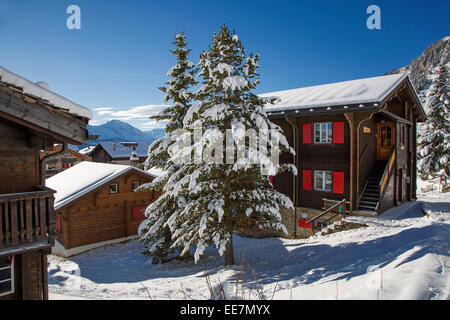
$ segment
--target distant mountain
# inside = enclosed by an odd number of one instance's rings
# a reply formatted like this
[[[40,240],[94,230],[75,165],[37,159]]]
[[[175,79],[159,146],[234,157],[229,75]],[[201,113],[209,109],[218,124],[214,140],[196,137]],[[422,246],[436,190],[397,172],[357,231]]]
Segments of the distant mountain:
[[[437,67],[445,50],[450,50],[450,35],[430,45],[418,58],[411,61],[411,63],[399,69],[394,69],[386,74],[394,74],[402,72],[408,73],[413,84],[426,110],[428,107],[428,99],[432,82],[436,75],[437,71]],[[447,61],[447,69],[449,65]]]
[[[111,120],[101,125],[95,126],[91,125],[87,125],[87,128],[90,134],[99,136],[97,140],[89,142],[83,145],[74,147],[78,150],[90,145],[94,145],[98,142],[106,141],[115,142],[144,142],[151,143],[164,135],[164,129],[155,129],[148,131],[143,131],[125,122],[118,120]]]

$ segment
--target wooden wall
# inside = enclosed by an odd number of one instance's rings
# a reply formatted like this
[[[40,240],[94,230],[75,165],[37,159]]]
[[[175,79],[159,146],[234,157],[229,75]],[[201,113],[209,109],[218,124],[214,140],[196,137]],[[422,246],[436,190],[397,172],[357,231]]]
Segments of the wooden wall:
[[[349,199],[350,195],[350,132],[347,120],[344,115],[321,115],[323,116],[297,118],[297,125],[299,129],[299,145],[298,156],[299,165],[298,169],[299,189],[298,207],[317,208],[323,207],[323,198],[341,200],[344,198]],[[319,122],[332,122],[337,121],[344,122],[344,143],[340,144],[315,144],[314,139],[312,144],[303,144],[303,132],[302,127],[304,123],[311,123],[314,133],[314,123]],[[318,191],[314,190],[314,170],[333,171],[337,171],[344,172],[344,194],[336,194],[332,192]],[[303,170],[312,170],[313,174],[312,183],[313,183],[312,190],[303,190],[302,185],[303,178],[302,173]]]
[[[136,235],[138,227],[143,219],[133,219],[132,214],[133,207],[143,206],[147,206],[157,198],[159,194],[154,191],[132,192],[132,181],[139,181],[141,184],[149,182],[153,179],[146,174],[135,172],[126,173],[114,180],[106,183],[101,187],[83,196],[67,206],[57,211],[57,216],[62,218],[61,223],[61,232],[57,232],[57,240],[67,249],[98,242],[129,236]],[[119,191],[117,194],[109,194],[109,185],[112,183],[118,183]]]
[[[15,292],[9,295],[1,296],[0,300],[37,300],[48,299],[48,285],[47,262],[48,249],[44,250],[40,250],[28,251],[14,256],[14,282]]]
[[[362,122],[359,127],[359,157],[360,161],[359,170],[359,195],[362,192],[368,179],[372,169],[376,161],[376,154],[377,136],[376,138],[377,131],[375,119],[371,118]]]
[[[30,134],[23,130],[23,127],[20,127],[10,122],[0,120],[0,194],[32,191],[36,185],[40,184],[39,151],[29,147],[30,140],[29,139]]]
[[[95,162],[107,163],[111,163],[112,159],[110,155],[100,146],[99,146],[89,155],[92,157],[92,161]]]
[[[284,172],[274,177],[273,181],[275,189],[280,192],[288,196],[292,201],[294,198],[293,194],[294,192],[294,178],[292,173],[288,172]],[[290,124],[284,119],[273,119],[272,122],[280,126],[290,146],[293,146],[294,143],[293,138],[293,131]],[[294,163],[294,156],[288,153],[283,152],[280,156],[280,164],[287,163]]]

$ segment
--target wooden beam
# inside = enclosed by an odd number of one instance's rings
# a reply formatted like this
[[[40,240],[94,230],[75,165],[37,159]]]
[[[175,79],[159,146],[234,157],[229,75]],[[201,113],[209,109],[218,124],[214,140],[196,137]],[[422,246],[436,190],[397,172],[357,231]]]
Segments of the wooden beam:
[[[354,121],[354,113],[345,113],[344,115],[347,120],[349,124],[350,132],[350,210],[351,214],[353,211],[354,189],[354,185],[353,181],[354,179],[354,175],[353,173],[355,164],[354,163],[354,128],[355,130]]]
[[[86,123],[80,119],[57,110],[37,103],[30,103],[18,97],[11,92],[8,92],[6,88],[0,88],[0,111],[2,116],[8,115],[7,119],[36,130],[42,131],[51,136],[58,135],[64,141],[73,141],[77,144],[85,143],[87,136]]]

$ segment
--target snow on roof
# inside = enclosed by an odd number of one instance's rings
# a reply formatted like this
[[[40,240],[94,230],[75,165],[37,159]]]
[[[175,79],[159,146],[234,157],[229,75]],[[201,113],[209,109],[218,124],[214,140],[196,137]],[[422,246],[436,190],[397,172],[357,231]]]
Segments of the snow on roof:
[[[53,176],[46,179],[45,184],[47,187],[57,191],[54,195],[55,197],[54,209],[58,209],[85,194],[97,188],[107,182],[112,180],[126,172],[132,170],[138,171],[153,177],[154,176],[133,166],[101,163],[84,161]]]
[[[0,66],[0,81],[23,89],[23,93],[39,98],[43,100],[47,100],[49,104],[59,108],[68,110],[69,113],[86,118],[92,119],[92,112],[88,109],[69,100],[45,88],[41,80],[35,83],[18,75],[15,74]]]
[[[272,105],[266,105],[266,109],[272,111],[277,111],[295,109],[299,109],[334,106],[341,105],[352,105],[379,102],[386,98],[392,90],[406,78],[408,74],[396,74],[389,75],[327,84],[307,87],[261,94],[258,96],[265,97],[270,97],[274,96],[279,97],[281,101]]]
[[[87,157],[90,153],[95,147],[96,146],[88,146],[82,149],[78,150],[78,154],[79,153],[83,155],[87,155]]]
[[[116,158],[129,158],[133,151],[133,147],[125,145],[120,142],[99,142],[99,143],[113,159]],[[136,148],[136,152],[138,157],[148,157],[148,152],[149,144],[144,142],[137,142]]]

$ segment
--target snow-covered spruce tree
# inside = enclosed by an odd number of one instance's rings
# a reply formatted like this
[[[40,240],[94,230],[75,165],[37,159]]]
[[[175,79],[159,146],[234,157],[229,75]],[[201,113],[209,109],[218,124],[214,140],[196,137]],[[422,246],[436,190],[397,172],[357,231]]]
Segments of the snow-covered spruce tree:
[[[234,257],[232,239],[233,232],[242,228],[242,224],[249,219],[255,220],[262,229],[277,230],[287,233],[285,226],[281,223],[280,206],[294,208],[289,198],[275,190],[271,184],[268,175],[274,175],[284,170],[297,171],[293,165],[279,165],[276,159],[279,151],[294,153],[283,134],[280,127],[269,121],[263,106],[268,103],[273,103],[274,99],[260,98],[252,92],[259,80],[257,72],[259,56],[251,54],[247,57],[239,38],[224,25],[218,34],[214,34],[212,45],[200,55],[201,76],[203,85],[197,92],[197,103],[190,108],[184,120],[185,133],[178,138],[180,145],[171,147],[172,154],[177,155],[180,165],[179,170],[170,177],[163,192],[183,200],[178,203],[168,221],[172,233],[173,247],[183,248],[182,255],[196,247],[194,256],[196,263],[207,246],[215,245],[222,256],[225,252],[225,265],[234,264]],[[179,146],[192,138],[194,143],[182,148]],[[268,168],[267,172],[261,171],[261,166]],[[251,130],[258,135],[248,135]]]
[[[428,109],[427,121],[423,126],[418,138],[419,152],[419,156],[418,170],[423,180],[434,178],[441,174],[450,175],[450,120],[449,118],[450,96],[448,88],[449,84],[449,74],[447,69],[448,59],[448,46],[442,56],[438,69],[437,77],[435,78],[431,94],[432,95]]]
[[[145,164],[149,167],[153,167],[164,170],[166,173],[158,177],[151,183],[145,184],[138,188],[137,191],[150,189],[161,190],[164,186],[172,173],[178,169],[177,165],[170,160],[168,149],[175,141],[174,136],[178,129],[182,129],[185,115],[195,97],[195,93],[189,90],[198,84],[194,75],[199,70],[194,65],[192,61],[188,60],[188,56],[191,50],[186,48],[186,39],[184,34],[180,33],[175,35],[175,40],[172,42],[176,48],[170,51],[176,56],[177,62],[167,73],[170,80],[166,82],[166,86],[158,88],[165,93],[163,100],[163,105],[171,101],[171,105],[166,108],[159,114],[150,118],[159,121],[168,121],[165,130],[165,136],[155,141],[149,146],[148,157]],[[143,221],[139,229],[141,235],[141,239],[146,245],[144,254],[152,256],[154,263],[159,263],[164,258],[173,253],[174,249],[169,248],[172,244],[170,231],[165,223],[171,214],[172,207],[175,205],[176,199],[162,197],[147,208],[146,213],[147,219]]]

